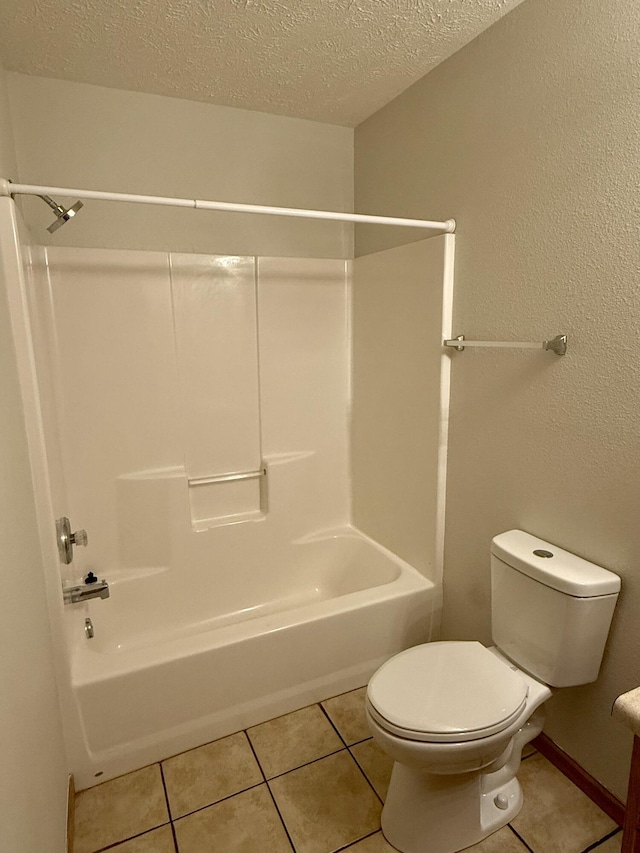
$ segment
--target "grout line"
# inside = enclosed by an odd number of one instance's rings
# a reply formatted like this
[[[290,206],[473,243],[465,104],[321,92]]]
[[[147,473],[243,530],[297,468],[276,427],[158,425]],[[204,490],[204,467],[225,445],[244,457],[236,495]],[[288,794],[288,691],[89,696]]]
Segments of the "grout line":
[[[172,829],[175,837],[175,830],[173,826],[174,821],[177,821],[197,813],[225,801],[230,799],[235,796],[258,787],[267,781],[263,770],[246,730],[241,730],[233,734],[244,734],[254,757],[257,763],[259,771],[262,777],[261,781],[212,802],[184,814],[175,817],[171,816]],[[164,776],[162,773],[163,783],[164,785]],[[165,788],[165,796],[166,794],[166,786]]]
[[[163,789],[165,799],[165,803],[167,807],[168,821],[135,834],[125,839],[122,839],[97,850],[96,853],[102,853],[128,841],[145,835],[163,826],[170,825],[173,834],[173,828],[171,824],[171,815],[161,762],[154,762],[140,769],[146,769],[146,767],[151,767],[158,764],[160,770]],[[136,771],[130,771],[130,773],[138,772]],[[122,777],[114,777],[118,779]],[[110,782],[114,780],[106,780]],[[175,835],[174,837],[174,844],[175,842]],[[122,774],[125,775],[131,775],[129,774]]]
[[[174,821],[180,820],[203,810],[217,804],[229,799],[234,796],[257,787],[262,784],[266,783],[268,788],[271,794],[269,786],[269,782],[282,777],[296,771],[315,763],[321,761],[325,758],[335,755],[339,754],[341,752],[346,752],[350,754],[349,749],[344,740],[337,729],[324,710],[320,704],[321,709],[325,715],[340,738],[341,742],[346,745],[345,746],[326,755],[324,755],[282,773],[276,775],[267,779],[263,769],[253,745],[249,736],[247,730],[241,730],[233,734],[243,733],[246,737],[247,741],[254,756],[257,762],[263,781],[260,782],[243,789],[206,805],[193,810],[183,815],[176,816],[175,818],[171,815],[170,808],[169,810],[170,818],[172,825]],[[161,772],[162,776],[163,786],[165,786],[165,795],[168,805],[168,800],[164,778],[162,764],[160,761]],[[365,778],[370,786],[371,784],[364,773],[356,761],[356,765]],[[358,743],[366,742],[364,741],[359,741]],[[176,755],[180,755],[184,753],[179,753]],[[196,747],[193,749],[197,749],[200,747]],[[312,706],[304,706],[307,707],[314,707]],[[280,814],[279,809],[277,814]],[[371,738],[365,739],[370,740]],[[353,760],[355,761],[355,757]],[[295,846],[293,849],[295,850]],[[276,807],[277,810],[277,804]],[[287,833],[288,836],[288,830]]]
[[[337,849],[336,851],[332,851],[332,853],[340,853],[343,851],[350,849],[360,842],[377,834],[381,833],[381,829],[378,829],[373,832],[369,833],[346,845]]]
[[[247,730],[243,730],[243,734],[244,733],[249,746],[258,766],[260,772],[264,781],[267,781],[265,773],[260,761]]]
[[[128,772],[128,773],[121,775],[128,775],[140,769],[143,769],[156,763],[163,764],[170,761],[175,758],[197,750],[242,733],[247,730],[240,729],[221,736],[201,743],[177,753],[172,753],[163,757],[157,761],[152,763]],[[122,777],[113,777],[117,779]],[[106,780],[110,782],[114,780]],[[101,784],[107,784],[106,783],[99,783]]]
[[[113,850],[116,847],[132,840],[137,839],[149,834],[154,831],[165,826],[171,826],[169,820],[168,822],[155,826],[140,833],[138,833],[125,839],[122,839],[99,849],[94,852],[97,853],[105,853],[105,851]]]
[[[328,721],[346,748],[349,746],[346,741],[346,739],[342,735],[336,725],[331,718],[326,710],[320,702],[318,705]]]
[[[295,767],[266,779],[267,782],[277,779],[318,762],[328,757],[339,754],[341,752],[348,752],[348,747],[341,747],[341,748],[332,752]]]
[[[370,787],[381,804],[384,805],[384,802],[371,782],[363,768],[360,765],[355,755],[354,756],[350,749],[348,751],[352,759]]]
[[[174,850],[178,853],[178,846],[175,828],[173,822],[173,818],[170,806],[166,782],[162,762],[159,762],[162,782],[168,814],[169,814],[171,831],[173,840]]]
[[[342,751],[351,755],[350,747],[341,747],[341,748],[332,752],[295,767],[271,777],[265,780],[267,783],[283,777],[303,768],[319,762],[329,757],[340,754]],[[367,741],[361,741],[357,743],[362,743]],[[361,769],[359,764],[357,768]],[[356,760],[354,756],[351,757]]]
[[[273,793],[267,781],[266,786],[272,801],[286,834],[292,850],[296,853],[296,849],[286,824],[277,803]]]
[[[224,802],[247,791],[252,790],[266,783],[262,781],[234,793],[226,796],[206,805],[172,819],[172,823],[176,822],[197,813],[223,802]]]
[[[370,736],[354,742],[347,747],[350,749],[356,746],[374,739],[373,738],[373,736]]]
[[[171,829],[173,840],[175,853],[179,853],[179,849],[177,839],[176,831],[173,822],[171,822],[170,827],[171,825]]]
[[[595,851],[604,843],[622,831],[621,827],[616,827],[614,830],[597,841],[588,846],[582,853],[590,853],[590,851]]]
[[[368,681],[363,684],[359,686],[335,695],[320,700],[320,702],[326,702],[339,697],[348,695],[348,694],[367,687]]]
[[[163,769],[161,761],[159,764],[163,789],[165,798],[165,802],[167,807],[167,810],[169,817],[170,822],[173,818],[172,814],[168,796],[167,788]]]
[[[524,846],[529,853],[534,853],[533,849],[532,849],[524,839],[514,828],[511,824],[507,824],[509,828],[516,836]]]

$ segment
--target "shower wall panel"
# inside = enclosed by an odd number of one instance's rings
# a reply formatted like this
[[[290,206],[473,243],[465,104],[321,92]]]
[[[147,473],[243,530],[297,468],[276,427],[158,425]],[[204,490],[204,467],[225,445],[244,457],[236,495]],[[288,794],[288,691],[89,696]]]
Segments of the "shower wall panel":
[[[241,518],[261,512],[261,486],[259,480],[192,484],[191,479],[213,477],[236,472],[253,472],[261,467],[261,455],[255,258],[251,257],[170,254],[170,262],[181,421],[186,473],[190,483],[189,492],[192,520],[204,526],[218,519]]]
[[[307,465],[308,477],[297,499],[297,512],[306,516],[303,527],[312,531],[315,518],[323,520],[326,527],[339,526],[349,520],[348,410],[349,396],[349,329],[347,263],[341,260],[275,258],[258,258],[260,377],[262,400],[262,437],[265,454],[274,459],[284,459],[293,452],[300,457],[313,455],[315,463]]]
[[[89,531],[89,548],[77,550],[71,571],[74,578],[92,570],[114,582],[172,568],[196,577],[199,571],[233,575],[237,584],[229,593],[230,608],[234,609],[236,592],[251,589],[253,597],[273,594],[274,581],[255,573],[265,548],[277,551],[284,543],[349,522],[347,444],[348,376],[348,290],[345,261],[177,255],[163,253],[59,248],[47,250],[48,289],[41,281],[35,300],[42,326],[51,325],[46,340],[52,375],[42,380],[54,386],[67,499],[60,501],[59,512]],[[264,460],[268,473],[261,486],[258,480],[190,486],[190,479],[258,469]]]
[[[57,347],[59,396],[58,407],[63,460],[69,500],[68,512],[74,525],[89,530],[90,549],[77,549],[78,571],[119,564],[117,478],[124,474],[181,465],[182,453],[171,296],[167,254],[159,253],[56,248],[47,250]],[[151,516],[145,536],[155,537],[155,516]]]
[[[26,268],[26,289],[32,335],[33,353],[38,381],[38,398],[45,442],[47,460],[48,484],[54,517],[58,518],[66,514],[68,507],[66,479],[61,450],[58,410],[60,393],[55,355],[57,349],[56,334],[46,260],[46,251],[43,246],[22,246],[23,254],[29,259]],[[67,566],[61,566],[63,580],[67,580]]]
[[[260,439],[255,258],[173,254],[170,258],[181,410],[183,418],[185,459],[188,476],[194,478],[223,474],[232,471],[248,471],[259,467],[261,455]]]

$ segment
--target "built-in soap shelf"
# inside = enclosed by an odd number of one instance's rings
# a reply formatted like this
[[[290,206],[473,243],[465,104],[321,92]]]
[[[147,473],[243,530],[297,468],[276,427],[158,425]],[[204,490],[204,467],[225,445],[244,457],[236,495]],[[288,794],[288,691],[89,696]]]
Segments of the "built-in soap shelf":
[[[268,512],[267,465],[263,460],[257,468],[243,471],[235,471],[219,474],[187,478],[192,527],[196,531],[202,531],[225,525],[259,520],[265,517]]]
[[[267,473],[266,465],[261,462],[261,467],[256,470],[240,472],[234,472],[223,474],[193,478],[188,478],[188,484],[190,487],[207,485],[219,483],[235,482],[239,481],[255,479],[266,477]]]
[[[176,519],[180,519],[180,525],[189,523],[193,532],[202,532],[212,528],[265,519],[268,507],[267,476],[267,464],[263,462],[259,467],[260,475],[250,477],[238,477],[234,475],[254,472],[237,472],[205,479],[214,482],[190,484],[188,475],[183,465],[125,473],[116,478],[118,564],[128,576],[133,571],[146,570],[155,571],[172,563]]]
[[[309,481],[308,464],[317,452],[313,450],[298,450],[271,454],[252,469],[191,478],[183,465],[129,472],[116,478],[118,562],[127,578],[137,571],[157,572],[172,564],[176,538],[184,534],[186,524],[195,533],[238,524],[265,521],[272,510],[271,504],[270,483],[277,473],[279,501],[297,500],[296,508],[301,511],[301,490]]]
[[[205,518],[192,518],[191,525],[194,532],[201,533],[217,528],[242,523],[264,521],[267,516],[261,510],[256,510],[222,516],[218,516]]]

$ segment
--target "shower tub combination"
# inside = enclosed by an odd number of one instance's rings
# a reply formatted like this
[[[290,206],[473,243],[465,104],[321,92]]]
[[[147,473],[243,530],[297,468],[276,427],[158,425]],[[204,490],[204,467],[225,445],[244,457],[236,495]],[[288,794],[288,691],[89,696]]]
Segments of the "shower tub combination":
[[[434,518],[424,517],[425,557],[420,571],[351,524],[349,459],[350,287],[344,262],[307,259],[260,259],[75,249],[44,250],[32,244],[12,201],[0,198],[0,261],[6,280],[26,418],[67,749],[78,790],[364,684],[383,661],[404,648],[434,639],[439,628],[448,379],[448,361],[435,346],[436,433],[430,478]],[[453,236],[432,239],[423,259],[439,291],[431,312],[438,341],[449,332]],[[67,515],[89,530],[89,543],[67,568],[59,565],[54,519]],[[109,582],[110,598],[63,605],[60,585],[77,584],[89,569]],[[240,372],[205,388],[209,399],[225,398],[219,412],[201,409],[202,387],[212,379],[201,367],[222,362]],[[219,485],[230,478],[203,475],[254,468],[263,478]],[[221,310],[237,325],[232,342],[202,322],[219,322]],[[229,413],[228,398],[243,409],[224,435],[212,432]],[[235,452],[236,433],[242,434],[241,461],[213,458],[216,452]],[[219,339],[235,353],[196,350]]]
[[[96,635],[89,643],[79,639],[73,652],[71,678],[86,746],[85,760],[76,764],[76,784],[82,788],[304,706],[365,684],[377,667],[397,650],[429,640],[440,609],[440,590],[404,561],[354,529],[345,529],[292,548],[298,552],[289,566],[278,568],[281,581],[295,589],[302,574],[308,587],[287,598],[245,607],[238,600],[235,612],[216,610],[214,590],[193,590],[210,602],[209,617],[197,622],[173,621],[170,588],[157,583],[158,577],[112,583],[110,600],[91,602],[87,607]]]

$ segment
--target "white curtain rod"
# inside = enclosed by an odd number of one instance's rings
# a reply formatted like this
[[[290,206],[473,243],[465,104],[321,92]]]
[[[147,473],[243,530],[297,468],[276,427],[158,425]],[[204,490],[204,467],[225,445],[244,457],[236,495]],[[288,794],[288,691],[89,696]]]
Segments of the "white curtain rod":
[[[0,178],[0,195],[9,196],[16,194],[33,195],[57,195],[87,199],[192,208],[196,209],[225,211],[328,220],[419,228],[447,233],[454,233],[456,225],[455,220],[435,221],[313,210],[191,199],[108,192],[92,190],[42,186],[15,183]]]

